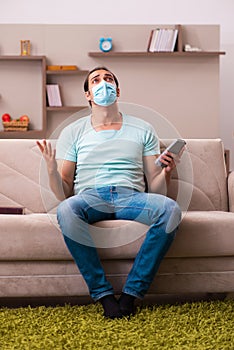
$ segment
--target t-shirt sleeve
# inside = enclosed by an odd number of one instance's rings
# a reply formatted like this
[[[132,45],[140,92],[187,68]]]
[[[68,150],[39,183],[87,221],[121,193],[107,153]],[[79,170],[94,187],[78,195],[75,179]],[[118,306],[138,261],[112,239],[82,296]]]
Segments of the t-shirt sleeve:
[[[64,128],[61,133],[57,141],[56,146],[56,159],[60,159],[67,160],[74,162],[77,162],[77,154],[73,136],[72,128],[69,126],[65,128]]]
[[[149,124],[146,130],[145,135],[144,145],[143,156],[146,156],[160,154],[160,149],[159,140],[157,135],[153,127]]]

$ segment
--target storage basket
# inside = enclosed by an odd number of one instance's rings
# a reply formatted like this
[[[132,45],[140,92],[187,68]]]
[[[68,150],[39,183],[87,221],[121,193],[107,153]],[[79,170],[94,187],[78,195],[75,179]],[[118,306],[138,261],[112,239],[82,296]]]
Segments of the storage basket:
[[[8,122],[3,122],[4,131],[26,131],[28,130],[29,122],[27,121],[17,121],[13,120]]]

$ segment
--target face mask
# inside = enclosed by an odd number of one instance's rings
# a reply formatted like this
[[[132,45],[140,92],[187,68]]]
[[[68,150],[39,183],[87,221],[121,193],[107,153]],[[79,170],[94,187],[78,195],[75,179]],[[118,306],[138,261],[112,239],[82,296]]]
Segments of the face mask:
[[[93,96],[93,100],[97,105],[104,106],[108,106],[114,103],[115,102],[117,97],[116,88],[113,84],[107,83],[106,81],[102,80],[98,85],[92,88]]]

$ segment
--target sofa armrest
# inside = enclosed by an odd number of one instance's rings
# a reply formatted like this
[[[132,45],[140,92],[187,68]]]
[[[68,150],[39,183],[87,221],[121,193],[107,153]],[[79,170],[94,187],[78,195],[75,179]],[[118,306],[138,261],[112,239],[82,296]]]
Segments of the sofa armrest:
[[[229,210],[230,212],[234,212],[234,171],[233,171],[229,173],[228,180],[228,189],[229,205]]]

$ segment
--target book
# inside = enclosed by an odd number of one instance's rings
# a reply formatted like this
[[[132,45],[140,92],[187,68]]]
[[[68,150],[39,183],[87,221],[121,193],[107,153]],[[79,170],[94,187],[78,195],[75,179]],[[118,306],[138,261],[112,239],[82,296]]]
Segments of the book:
[[[75,65],[47,65],[46,69],[49,71],[63,71],[78,70],[78,67]]]
[[[26,213],[24,212],[25,208],[23,207],[0,207],[0,214],[13,214],[22,215]]]
[[[49,106],[54,107],[61,107],[62,105],[61,97],[60,93],[60,89],[58,84],[47,84],[46,86],[48,101]]]
[[[149,42],[148,45],[148,51],[151,52],[155,52],[155,48],[158,35],[160,31],[160,29],[158,28],[153,30],[152,29],[150,36]]]
[[[150,35],[148,42],[147,49],[148,52],[151,52],[152,40],[154,34],[154,30],[151,30]]]
[[[170,49],[172,49],[172,41],[174,34],[174,29],[167,29],[167,39],[165,45],[165,51],[167,52],[174,51]]]
[[[164,30],[160,29],[159,28],[157,38],[155,43],[154,52],[159,52],[160,50],[160,48],[162,40],[163,31]]]
[[[158,28],[156,29],[151,30],[150,37],[148,43],[147,50],[150,52],[173,52],[175,49],[176,42],[178,34],[178,29],[163,28],[163,29]]]
[[[167,38],[167,31],[166,29],[162,29],[161,32],[161,39],[159,44],[158,51],[165,51],[166,44]]]
[[[172,51],[172,53],[175,49],[176,42],[178,37],[178,29],[174,29],[173,31],[172,40],[170,46],[170,51]]]

